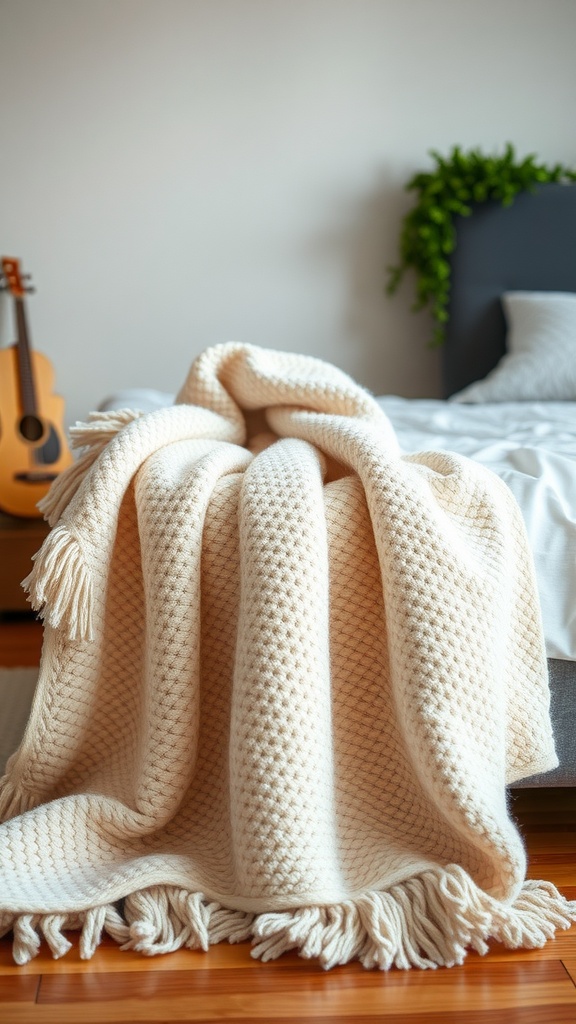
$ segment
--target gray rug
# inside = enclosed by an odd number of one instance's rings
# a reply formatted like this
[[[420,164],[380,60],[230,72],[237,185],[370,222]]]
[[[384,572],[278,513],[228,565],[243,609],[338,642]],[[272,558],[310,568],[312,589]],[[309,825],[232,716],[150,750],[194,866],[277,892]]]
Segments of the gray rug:
[[[6,762],[11,753],[17,749],[24,732],[31,707],[38,673],[36,668],[0,669],[0,777],[3,773]]]

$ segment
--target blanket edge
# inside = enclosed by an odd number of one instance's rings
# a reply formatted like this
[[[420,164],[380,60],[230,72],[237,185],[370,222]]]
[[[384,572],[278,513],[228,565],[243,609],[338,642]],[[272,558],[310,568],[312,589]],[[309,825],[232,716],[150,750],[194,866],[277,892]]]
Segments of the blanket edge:
[[[462,965],[470,948],[480,955],[488,953],[488,940],[495,940],[510,948],[540,948],[560,929],[568,929],[576,919],[576,902],[569,902],[550,881],[526,881],[513,903],[500,902],[481,890],[459,865],[435,866],[383,892],[371,891],[337,904],[303,906],[288,910],[255,914],[211,900],[203,894],[172,885],[157,885],[130,894],[118,905],[108,904],[70,913],[16,913],[0,910],[0,937],[13,931],[13,958],[21,966],[37,956],[44,938],[56,959],[73,948],[65,930],[80,930],[79,950],[81,959],[91,959],[105,932],[125,950],[134,950],[150,957],[184,948],[207,951],[212,943],[252,941],[251,956],[266,962],[294,950],[305,959],[316,958],[326,970],[358,959],[365,968],[391,969],[432,968]]]

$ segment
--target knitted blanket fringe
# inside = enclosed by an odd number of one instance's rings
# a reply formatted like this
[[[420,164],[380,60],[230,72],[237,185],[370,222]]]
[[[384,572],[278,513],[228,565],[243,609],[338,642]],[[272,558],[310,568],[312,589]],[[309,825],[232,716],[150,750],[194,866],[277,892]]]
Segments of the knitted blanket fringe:
[[[96,413],[70,432],[80,457],[53,484],[41,507],[52,528],[23,585],[47,625],[39,686],[26,735],[0,782],[0,932],[14,931],[14,961],[26,964],[45,940],[56,958],[71,948],[66,931],[80,930],[80,956],[91,958],[104,932],[125,948],[151,955],[252,939],[252,956],[268,961],[291,949],[330,968],[357,958],[366,968],[429,968],[461,964],[469,948],[485,955],[490,938],[512,947],[536,948],[576,920],[576,908],[548,882],[525,881],[525,849],[506,805],[505,783],[555,766],[544,649],[534,574],[521,517],[507,488],[484,469],[444,452],[402,456],[389,423],[371,396],[334,368],[309,358],[228,343],[206,351],[194,364],[174,408],[145,415],[133,410]],[[20,866],[47,840],[51,884],[44,890]],[[86,848],[85,862],[68,861],[59,836],[71,827],[75,850]],[[78,870],[96,873],[84,890],[76,880]],[[124,737],[140,736],[124,751]]]
[[[560,929],[570,928],[574,911],[550,883],[526,882],[514,905],[506,907],[480,891],[460,867],[448,864],[447,868],[430,870],[384,892],[367,892],[357,899],[326,906],[310,906],[279,912],[255,914],[223,906],[203,896],[174,886],[156,886],[128,895],[121,909],[110,903],[77,914],[0,914],[0,938],[12,930],[14,961],[21,966],[38,955],[43,937],[57,960],[73,947],[65,932],[80,929],[79,950],[81,959],[91,959],[105,932],[125,950],[133,950],[148,956],[170,953],[182,948],[208,950],[211,944],[252,940],[251,957],[266,962],[294,949],[305,959],[317,959],[325,970],[357,959],[366,969],[431,969],[462,965],[470,948],[485,956],[490,938],[510,948],[541,948]]]
[[[70,638],[92,639],[93,599],[93,586],[90,572],[77,539],[65,528],[57,525],[62,514],[77,492],[89,470],[111,440],[121,429],[141,416],[140,412],[126,409],[101,413],[91,413],[87,423],[80,423],[70,429],[70,444],[72,449],[83,449],[82,453],[69,470],[57,477],[46,496],[39,503],[39,509],[53,529],[42,547],[33,558],[34,568],[22,582],[22,587],[27,591],[32,608],[40,613],[51,626],[58,627],[63,626]]]

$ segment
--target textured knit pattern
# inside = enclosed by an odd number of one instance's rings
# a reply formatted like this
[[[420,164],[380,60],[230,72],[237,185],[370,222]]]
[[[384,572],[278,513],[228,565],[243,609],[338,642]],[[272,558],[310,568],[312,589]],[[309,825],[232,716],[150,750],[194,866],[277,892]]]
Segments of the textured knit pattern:
[[[507,487],[480,466],[444,452],[402,456],[389,421],[374,400],[340,371],[317,360],[232,343],[209,349],[196,360],[174,407],[143,415],[126,411],[96,415],[73,431],[82,456],[52,487],[43,509],[53,528],[27,581],[33,605],[43,611],[46,627],[39,684],[24,741],[9,763],[0,796],[0,930],[14,929],[14,957],[23,963],[36,953],[43,936],[57,957],[70,948],[63,929],[79,928],[81,956],[90,956],[105,929],[124,946],[149,954],[252,937],[255,955],[267,960],[293,947],[329,966],[355,958],[378,968],[460,964],[469,946],[485,953],[490,935],[512,946],[540,944],[570,922],[575,910],[548,883],[525,883],[525,848],[506,805],[506,783],[557,765],[548,714],[546,664],[533,570],[520,514]]]

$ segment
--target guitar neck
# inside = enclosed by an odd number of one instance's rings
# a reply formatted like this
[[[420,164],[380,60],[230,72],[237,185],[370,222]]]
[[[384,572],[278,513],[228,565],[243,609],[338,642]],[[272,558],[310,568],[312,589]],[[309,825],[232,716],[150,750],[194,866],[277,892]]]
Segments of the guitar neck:
[[[21,404],[24,415],[37,416],[37,405],[28,331],[24,301],[22,297],[15,297],[15,301],[17,336],[17,346],[19,369],[19,379]]]

